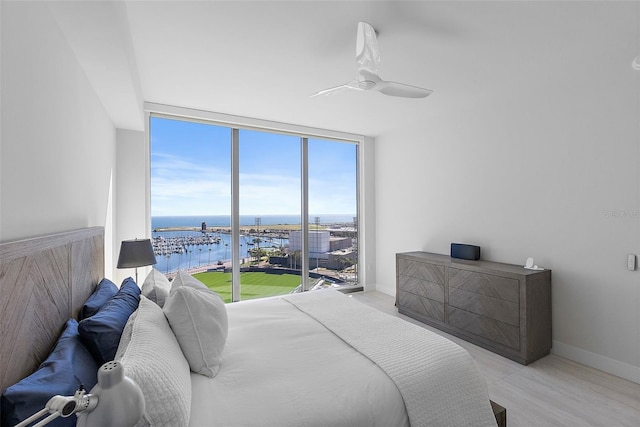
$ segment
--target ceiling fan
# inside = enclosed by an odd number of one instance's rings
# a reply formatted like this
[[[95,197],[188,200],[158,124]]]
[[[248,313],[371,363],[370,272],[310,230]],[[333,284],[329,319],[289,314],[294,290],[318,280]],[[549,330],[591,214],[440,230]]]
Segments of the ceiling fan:
[[[378,66],[380,62],[380,58],[377,37],[374,28],[369,24],[365,22],[359,22],[357,28],[356,51],[357,73],[355,78],[351,81],[342,85],[319,91],[312,96],[326,95],[345,90],[358,90],[362,91],[373,90],[391,96],[413,98],[424,98],[431,94],[432,90],[422,88],[391,81],[382,80],[378,74]]]

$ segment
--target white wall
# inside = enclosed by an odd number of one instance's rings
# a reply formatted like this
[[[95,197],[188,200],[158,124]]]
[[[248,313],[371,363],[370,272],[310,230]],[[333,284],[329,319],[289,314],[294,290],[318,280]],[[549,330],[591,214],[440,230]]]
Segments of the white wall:
[[[640,271],[626,270],[627,253],[640,254],[640,72],[631,70],[631,60],[640,53],[638,38],[639,18],[636,5],[585,2],[555,3],[536,2],[504,7],[522,7],[521,19],[506,21],[503,27],[487,28],[456,69],[457,85],[436,87],[423,122],[376,137],[376,188],[377,290],[395,295],[395,253],[415,250],[448,253],[451,241],[481,245],[483,259],[523,265],[529,255],[540,265],[553,270],[553,352],[640,383]]]
[[[110,270],[113,230],[112,197],[115,161],[116,132],[75,57],[44,3],[26,2],[1,2],[1,97],[0,184],[0,241],[8,241],[90,226],[106,226],[106,270]]]
[[[146,195],[149,153],[144,132],[117,129],[117,165],[116,204],[117,232],[115,238],[115,251],[114,258],[116,262],[122,240],[129,240],[137,238],[150,238],[146,217],[147,193]],[[119,283],[127,277],[135,277],[135,269],[129,269],[119,270],[115,269],[111,275]],[[149,270],[148,268],[138,268],[139,281],[142,282]]]

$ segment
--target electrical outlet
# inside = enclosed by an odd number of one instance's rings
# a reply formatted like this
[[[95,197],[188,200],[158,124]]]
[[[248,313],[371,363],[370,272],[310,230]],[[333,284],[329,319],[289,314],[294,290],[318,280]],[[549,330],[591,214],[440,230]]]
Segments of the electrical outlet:
[[[629,254],[628,257],[628,264],[627,266],[629,271],[635,271],[636,269],[637,262],[637,258],[635,254]]]

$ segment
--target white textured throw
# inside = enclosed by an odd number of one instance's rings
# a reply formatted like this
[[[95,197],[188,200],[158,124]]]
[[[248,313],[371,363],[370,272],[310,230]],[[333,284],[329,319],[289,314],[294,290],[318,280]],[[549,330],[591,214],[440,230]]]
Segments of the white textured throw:
[[[172,427],[188,425],[191,405],[191,384],[189,366],[183,355],[179,345],[160,307],[142,295],[139,308],[130,318],[125,328],[114,360],[118,360],[123,364],[126,375],[133,379],[142,389],[145,399],[145,413],[135,427]]]
[[[376,364],[395,382],[404,400],[412,427],[425,426],[472,426],[476,427],[497,426],[490,404],[485,380],[481,376],[471,356],[462,348],[449,340],[418,326],[366,306],[334,290],[309,292],[304,295],[287,296],[283,298],[315,319]]]

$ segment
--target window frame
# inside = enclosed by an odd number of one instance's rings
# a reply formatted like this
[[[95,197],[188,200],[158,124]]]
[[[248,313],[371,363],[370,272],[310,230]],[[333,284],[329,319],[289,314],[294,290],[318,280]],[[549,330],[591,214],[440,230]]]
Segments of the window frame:
[[[232,195],[231,218],[232,239],[237,239],[240,233],[239,220],[239,136],[239,130],[244,129],[295,136],[301,138],[301,219],[303,242],[304,246],[309,231],[308,208],[308,165],[306,159],[309,139],[323,139],[356,144],[356,170],[357,178],[356,189],[358,244],[357,266],[358,272],[358,284],[348,288],[352,290],[375,290],[374,270],[371,266],[375,265],[375,249],[374,238],[375,230],[373,194],[374,178],[373,173],[374,153],[373,138],[362,135],[237,116],[152,103],[144,103],[145,114],[146,176],[145,190],[146,222],[147,233],[151,234],[151,166],[150,121],[152,116],[176,120],[181,120],[228,127],[232,130],[231,153],[231,191]],[[239,255],[235,249],[232,253],[232,289],[233,301],[238,301],[240,296],[240,282]],[[303,290],[308,290],[308,281],[309,261],[304,259],[302,272]]]

